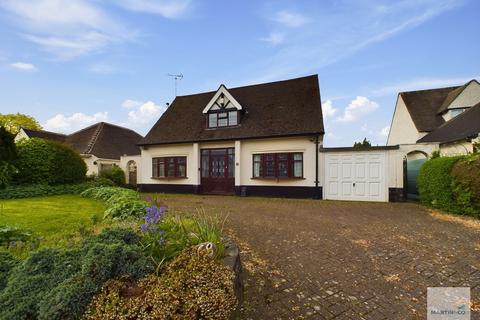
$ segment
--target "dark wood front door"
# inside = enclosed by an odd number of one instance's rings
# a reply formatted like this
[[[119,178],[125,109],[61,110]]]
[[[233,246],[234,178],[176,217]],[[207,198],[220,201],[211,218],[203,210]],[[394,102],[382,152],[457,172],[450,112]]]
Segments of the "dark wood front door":
[[[234,157],[235,159],[234,148],[222,148],[220,149],[201,149],[201,189],[203,193],[218,194],[230,194],[234,193],[235,178],[234,176],[235,168]]]

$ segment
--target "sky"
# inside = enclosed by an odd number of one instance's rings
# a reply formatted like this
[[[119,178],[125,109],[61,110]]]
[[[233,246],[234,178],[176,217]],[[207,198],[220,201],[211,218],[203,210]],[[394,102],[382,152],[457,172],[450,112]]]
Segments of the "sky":
[[[463,84],[473,78],[480,79],[480,43],[478,33],[480,29],[480,0],[359,0],[288,1],[284,0],[259,1],[159,0],[0,0],[0,113],[20,112],[34,116],[46,130],[69,133],[99,121],[117,123],[145,135],[175,97],[175,79],[169,75],[182,74],[184,79],[177,80],[177,95],[183,95],[216,90],[222,83],[229,87],[281,80],[316,74],[319,78],[325,126],[324,146],[349,146],[365,137],[375,145],[385,145],[398,92]]]

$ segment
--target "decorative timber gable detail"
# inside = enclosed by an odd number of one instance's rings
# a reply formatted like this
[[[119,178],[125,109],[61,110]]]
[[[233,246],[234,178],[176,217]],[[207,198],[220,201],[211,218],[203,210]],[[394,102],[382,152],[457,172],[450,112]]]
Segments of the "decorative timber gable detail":
[[[222,84],[219,88],[215,94],[203,110],[204,115],[210,111],[229,110],[237,109],[235,110],[241,110],[243,109],[239,102],[231,95],[226,87]]]

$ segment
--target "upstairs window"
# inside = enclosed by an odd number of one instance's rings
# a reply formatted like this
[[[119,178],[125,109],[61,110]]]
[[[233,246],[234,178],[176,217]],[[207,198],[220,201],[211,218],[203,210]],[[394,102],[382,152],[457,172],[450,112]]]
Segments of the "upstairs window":
[[[459,115],[465,111],[467,109],[463,108],[454,108],[456,109],[451,109],[449,110],[451,117],[452,118],[453,118]]]
[[[186,157],[156,157],[152,159],[152,178],[186,178]]]
[[[253,178],[289,178],[293,179],[298,178],[303,178],[303,153],[268,153],[264,154],[257,154],[253,155]]]
[[[210,112],[208,115],[208,127],[211,128],[235,126],[238,124],[238,112],[239,111],[235,110],[234,111],[230,111]]]

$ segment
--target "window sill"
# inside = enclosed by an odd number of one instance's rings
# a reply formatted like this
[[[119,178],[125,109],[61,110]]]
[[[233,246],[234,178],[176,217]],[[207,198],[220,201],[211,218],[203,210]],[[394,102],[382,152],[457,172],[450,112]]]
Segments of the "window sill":
[[[256,180],[274,180],[278,181],[291,180],[305,180],[305,178],[303,177],[252,177],[249,179]]]
[[[188,179],[188,177],[151,177],[151,179],[158,180],[175,180]]]
[[[236,124],[238,125],[227,126],[211,127],[207,127],[204,129],[209,130],[226,129],[241,127],[240,126],[240,124]]]

